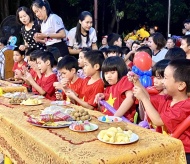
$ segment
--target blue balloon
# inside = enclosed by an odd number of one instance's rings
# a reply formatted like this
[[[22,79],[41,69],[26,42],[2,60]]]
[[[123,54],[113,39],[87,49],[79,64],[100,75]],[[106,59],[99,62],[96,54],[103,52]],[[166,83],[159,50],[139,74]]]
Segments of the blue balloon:
[[[151,70],[145,71],[140,70],[138,67],[134,66],[133,65],[132,70],[135,74],[139,75],[139,80],[140,82],[145,88],[152,85],[152,80],[150,76],[152,76],[152,71]]]

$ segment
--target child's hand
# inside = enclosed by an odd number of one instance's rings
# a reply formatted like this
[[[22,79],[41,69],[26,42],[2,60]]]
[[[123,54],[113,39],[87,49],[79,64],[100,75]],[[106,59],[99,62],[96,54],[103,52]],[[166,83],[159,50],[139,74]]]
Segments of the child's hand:
[[[71,99],[76,100],[74,99],[78,96],[74,93],[76,92],[73,92],[73,91],[69,89],[70,90],[68,90],[65,92],[66,96],[70,98]]]
[[[136,98],[141,101],[142,101],[143,98],[150,98],[148,97],[147,96],[147,95],[143,90],[141,87],[137,86],[136,85],[133,89],[133,93]]]
[[[22,79],[23,78],[23,74],[22,74],[21,70],[16,69],[14,72],[15,72],[14,78],[17,79]]]
[[[128,80],[134,83],[135,84],[139,79],[138,75],[131,71],[130,70],[127,74]]]
[[[62,78],[60,83],[61,83],[63,88],[67,88],[69,84],[69,79],[67,78]]]
[[[19,48],[19,50],[24,51],[26,49],[25,45],[20,45]]]
[[[102,93],[97,93],[99,94],[96,94],[94,101],[94,103],[98,104],[100,100],[104,99],[105,97],[106,96]]]
[[[30,81],[34,80],[32,76],[29,72],[26,72],[25,77],[26,80],[30,82]]]
[[[63,100],[63,96],[62,93],[58,92],[55,92],[56,98],[58,100]]]
[[[54,82],[53,85],[55,88],[55,89],[60,90],[58,89],[63,90],[62,84],[59,82]]]

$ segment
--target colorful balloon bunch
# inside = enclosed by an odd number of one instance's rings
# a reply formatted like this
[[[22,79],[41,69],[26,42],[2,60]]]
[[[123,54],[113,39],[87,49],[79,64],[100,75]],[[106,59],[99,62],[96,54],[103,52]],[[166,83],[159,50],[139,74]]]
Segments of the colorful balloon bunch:
[[[137,52],[135,55],[134,59],[133,60],[134,66],[132,67],[132,71],[136,74],[140,76],[140,79],[139,79],[141,83],[145,88],[149,86],[152,86],[152,78],[151,80],[152,73],[151,68],[152,64],[152,60],[149,54],[145,52]]]

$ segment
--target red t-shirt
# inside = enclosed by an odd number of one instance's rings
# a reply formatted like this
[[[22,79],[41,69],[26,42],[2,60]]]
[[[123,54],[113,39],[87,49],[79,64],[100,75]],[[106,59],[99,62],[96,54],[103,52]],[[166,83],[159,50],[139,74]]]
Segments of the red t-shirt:
[[[73,91],[77,93],[79,98],[82,98],[81,92],[82,88],[83,79],[82,78],[78,78],[74,83],[70,83],[69,86],[69,88],[73,90]],[[64,99],[66,99],[66,96],[64,92],[62,92],[63,98]]]
[[[114,85],[107,87],[104,92],[105,96],[105,101],[106,101],[117,110],[119,110],[118,109],[126,97],[125,92],[129,90],[132,90],[134,86],[133,83],[132,83],[128,80],[127,76],[124,76],[119,82]],[[133,104],[129,110],[124,114],[124,118],[125,117],[133,122],[134,115],[136,111],[135,104]],[[108,110],[103,107],[102,106],[103,110],[101,111],[107,115],[113,115],[113,113],[112,113]],[[109,103],[112,102],[112,104]]]
[[[31,68],[30,67],[30,71],[29,71],[35,82],[38,83],[39,78],[36,72],[37,71],[35,71]],[[34,94],[38,94],[38,91],[33,87],[32,86],[32,91]]]
[[[41,76],[40,80],[37,81],[38,85],[47,93],[44,95],[47,99],[53,100],[56,100],[55,91],[55,87],[53,85],[54,82],[57,82],[57,78],[56,74],[51,74],[50,76],[46,77],[44,76],[46,75],[42,75],[42,78]]]
[[[170,106],[172,99],[170,96],[166,95],[154,95],[156,96],[151,96],[151,101],[153,105],[157,110],[159,113],[161,118],[164,123],[165,127],[167,128],[167,132],[170,134],[174,132],[179,124],[185,120],[190,114],[190,99],[187,99],[183,101],[181,101],[177,103],[172,106]],[[183,132],[183,133],[179,138],[183,143],[185,150],[185,152],[190,153],[190,126],[188,129]]]
[[[22,66],[19,67],[18,64],[18,62],[14,62],[13,68],[12,69],[13,72],[17,69],[22,71],[22,67],[25,66],[27,66],[27,62],[24,61],[22,65]]]
[[[103,93],[104,89],[104,84],[102,80],[102,79],[97,80],[97,81],[92,84],[89,85],[88,83],[90,79],[90,77],[87,77],[84,79],[83,80],[81,91],[81,97],[83,97],[83,100],[89,104],[90,105],[96,108],[97,106],[96,102],[95,104],[94,101],[95,97],[97,93]]]

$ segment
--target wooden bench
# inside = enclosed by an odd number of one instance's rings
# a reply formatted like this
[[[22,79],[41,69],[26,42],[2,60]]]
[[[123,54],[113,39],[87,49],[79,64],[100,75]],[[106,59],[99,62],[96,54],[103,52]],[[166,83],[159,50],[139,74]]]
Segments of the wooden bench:
[[[5,60],[5,67],[4,71],[5,69],[4,79],[7,79],[14,76],[14,74],[12,70],[14,64],[13,57],[13,50],[7,50],[4,52]]]

